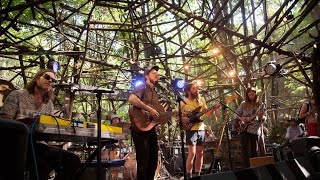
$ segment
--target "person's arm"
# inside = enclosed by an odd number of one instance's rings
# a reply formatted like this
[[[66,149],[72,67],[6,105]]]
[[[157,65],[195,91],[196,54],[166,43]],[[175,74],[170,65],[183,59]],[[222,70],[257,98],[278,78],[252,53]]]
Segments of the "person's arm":
[[[289,126],[286,131],[285,139],[288,140],[289,140],[290,136],[289,132],[290,128]]]
[[[237,110],[236,109],[235,119],[238,119],[242,121],[246,121],[245,120],[246,117],[242,117],[241,115],[243,114],[243,106],[244,102],[242,102],[239,106]]]
[[[220,110],[219,112],[220,104],[218,103],[214,105],[215,106],[211,108],[213,109],[209,111],[205,114],[207,117],[210,117],[212,113],[214,113],[214,117],[216,117],[220,115]],[[208,109],[205,99],[203,99],[204,106],[204,110]]]
[[[308,114],[309,116],[308,105],[307,103],[303,103],[303,104],[300,111],[299,115],[299,119],[300,117],[301,119],[306,117]]]
[[[138,99],[138,96],[134,94],[131,94],[129,97],[128,101],[133,105],[137,107],[145,110],[151,113],[152,116],[159,116],[159,113],[153,108],[149,106],[142,101],[141,101],[139,97]]]
[[[19,104],[19,95],[17,91],[12,91],[7,97],[5,101],[3,106],[1,108],[0,113],[0,117],[7,119],[15,119],[18,110]]]

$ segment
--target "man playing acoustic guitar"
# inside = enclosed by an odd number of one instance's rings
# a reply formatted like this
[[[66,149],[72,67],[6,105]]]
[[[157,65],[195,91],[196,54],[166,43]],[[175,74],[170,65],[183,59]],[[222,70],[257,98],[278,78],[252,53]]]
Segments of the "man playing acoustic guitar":
[[[128,100],[133,105],[130,109],[129,112],[131,123],[131,133],[132,137],[135,147],[136,152],[137,168],[137,180],[153,180],[154,178],[158,160],[158,147],[157,136],[154,121],[146,122],[144,115],[149,114],[149,116],[156,118],[160,116],[160,112],[164,111],[163,107],[160,104],[158,95],[155,90],[155,86],[159,80],[159,76],[157,72],[159,69],[158,65],[148,68],[144,71],[145,83],[137,88],[137,89],[133,91]]]
[[[195,175],[198,176],[200,175],[201,169],[203,162],[203,154],[205,139],[205,126],[204,122],[200,120],[200,115],[206,112],[208,116],[211,114],[212,110],[217,110],[220,106],[220,104],[217,104],[211,108],[208,109],[204,98],[199,95],[198,89],[196,84],[190,83],[185,86],[184,90],[186,97],[184,100],[187,103],[181,102],[181,110],[184,114],[182,119],[183,121],[184,127],[186,131],[186,143],[188,147],[188,156],[186,162],[186,170],[188,178],[192,177],[193,161],[196,156],[195,167]],[[193,114],[190,116],[190,112]],[[196,115],[197,112],[199,115]]]

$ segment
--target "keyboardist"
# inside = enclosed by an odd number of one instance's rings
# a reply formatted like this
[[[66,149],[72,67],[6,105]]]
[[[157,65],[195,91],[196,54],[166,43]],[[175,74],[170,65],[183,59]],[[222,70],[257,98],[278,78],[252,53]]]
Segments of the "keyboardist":
[[[43,113],[48,114],[53,114],[53,103],[51,102],[52,92],[52,84],[55,80],[55,76],[54,71],[47,69],[43,69],[38,72],[31,81],[27,84],[26,89],[12,91],[6,99],[3,106],[0,111],[0,115],[2,118],[15,120],[30,119],[34,119],[34,115]],[[56,147],[33,141],[34,145],[35,155],[37,163],[38,175],[38,180],[47,180],[48,176],[53,168],[57,174],[55,179],[70,179],[74,173],[80,166],[80,160],[78,156],[72,153]],[[33,158],[34,158],[33,154],[30,148],[28,148],[28,153],[27,164],[34,166]],[[30,171],[30,175],[29,179],[37,179],[35,171]],[[29,170],[35,170],[35,167],[30,167]]]

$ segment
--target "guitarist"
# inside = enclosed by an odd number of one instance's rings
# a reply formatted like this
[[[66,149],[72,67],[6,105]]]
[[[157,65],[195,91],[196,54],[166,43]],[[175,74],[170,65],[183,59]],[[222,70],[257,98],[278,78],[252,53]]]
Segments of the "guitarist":
[[[253,157],[257,157],[258,147],[258,139],[259,129],[261,126],[260,122],[255,120],[257,115],[260,120],[264,116],[264,112],[259,109],[261,108],[259,108],[261,104],[257,95],[256,96],[256,91],[252,88],[247,88],[245,94],[245,101],[242,102],[236,111],[237,112],[236,119],[237,119],[243,122],[248,122],[252,120],[254,117],[254,121],[253,123],[248,125],[246,129],[240,133],[241,152],[242,154],[242,168],[248,168],[250,165],[249,159]]]
[[[186,170],[188,178],[192,177],[192,172],[194,159],[196,155],[195,168],[195,176],[200,176],[201,169],[203,162],[203,154],[205,139],[205,126],[204,122],[200,121],[194,124],[189,130],[186,130],[186,143],[188,147],[188,156],[186,162]],[[199,95],[198,89],[196,84],[188,83],[184,89],[186,98],[183,100],[187,103],[181,102],[181,110],[184,114],[183,121],[188,121],[190,120],[186,114],[186,112],[191,112],[200,106],[201,107],[200,111],[204,111],[207,107],[205,99]],[[215,110],[216,110],[221,106],[217,103]],[[210,111],[206,114],[209,116],[212,111]]]
[[[137,168],[137,180],[154,180],[155,172],[157,168],[158,156],[158,149],[157,136],[155,127],[148,131],[141,131],[135,123],[134,121],[131,121],[131,133],[132,137],[135,147],[136,152]],[[145,84],[142,85],[137,89],[133,91],[128,100],[132,105],[142,109],[149,112],[153,116],[159,116],[159,112],[150,106],[149,105],[160,105],[158,94],[155,90],[155,86],[158,82],[159,78],[158,72],[159,68],[158,66],[148,67],[144,72]]]

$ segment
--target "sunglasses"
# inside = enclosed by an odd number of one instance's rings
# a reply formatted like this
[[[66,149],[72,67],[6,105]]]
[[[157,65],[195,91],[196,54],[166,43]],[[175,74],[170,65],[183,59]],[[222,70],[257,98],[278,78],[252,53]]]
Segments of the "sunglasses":
[[[47,80],[50,81],[48,80],[52,80],[53,83],[56,83],[57,81],[57,80],[53,78],[49,75],[47,74],[45,74],[41,77],[43,77]]]

